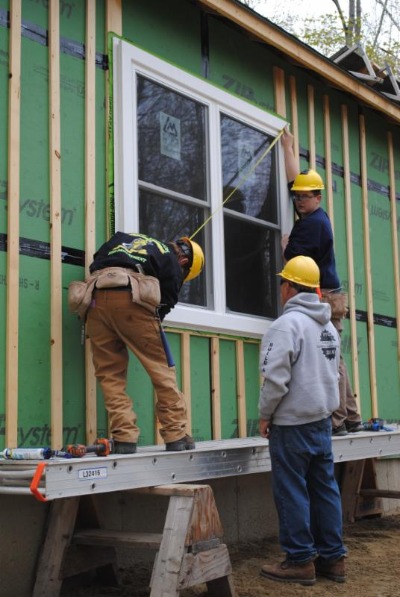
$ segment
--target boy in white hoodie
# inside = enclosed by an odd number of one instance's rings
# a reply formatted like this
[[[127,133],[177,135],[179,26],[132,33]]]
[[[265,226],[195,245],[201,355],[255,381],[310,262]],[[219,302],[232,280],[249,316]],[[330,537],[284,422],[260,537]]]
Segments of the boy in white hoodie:
[[[345,582],[345,549],[342,538],[342,517],[340,493],[335,477],[331,442],[332,426],[331,414],[339,405],[338,371],[340,355],[340,336],[331,321],[331,307],[326,303],[321,303],[319,296],[319,268],[310,257],[298,256],[288,261],[281,273],[281,299],[284,312],[270,327],[263,338],[260,357],[260,368],[263,379],[259,400],[260,434],[269,439],[272,470],[272,487],[279,518],[281,548],[286,554],[286,560],[279,564],[263,565],[261,575],[274,580],[311,585],[316,582],[316,573],[338,582]]]

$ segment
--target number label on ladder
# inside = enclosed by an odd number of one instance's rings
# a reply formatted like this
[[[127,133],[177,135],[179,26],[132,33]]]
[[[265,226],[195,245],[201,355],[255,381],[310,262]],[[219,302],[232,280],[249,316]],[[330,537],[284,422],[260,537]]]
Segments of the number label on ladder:
[[[98,468],[80,469],[78,471],[78,478],[85,481],[88,480],[103,478],[107,478],[108,475],[106,467],[96,467]]]

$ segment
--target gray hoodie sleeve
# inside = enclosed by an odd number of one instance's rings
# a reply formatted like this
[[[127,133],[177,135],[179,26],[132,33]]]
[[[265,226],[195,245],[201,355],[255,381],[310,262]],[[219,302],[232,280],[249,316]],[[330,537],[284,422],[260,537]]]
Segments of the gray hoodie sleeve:
[[[296,351],[293,345],[292,333],[284,329],[277,329],[272,326],[265,335],[262,342],[260,354],[260,369],[263,380],[260,393],[259,402],[259,416],[263,419],[271,419],[282,398],[287,394],[291,377],[292,363]]]

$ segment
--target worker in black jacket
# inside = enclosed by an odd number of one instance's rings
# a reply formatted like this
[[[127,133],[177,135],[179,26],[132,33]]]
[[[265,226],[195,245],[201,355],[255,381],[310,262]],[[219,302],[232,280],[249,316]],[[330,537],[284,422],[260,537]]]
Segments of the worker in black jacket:
[[[99,248],[90,267],[91,274],[97,277],[92,303],[87,313],[87,334],[90,339],[96,376],[101,385],[108,414],[111,434],[114,441],[114,452],[118,454],[135,453],[140,430],[136,423],[137,419],[131,400],[126,392],[129,350],[135,354],[151,378],[157,396],[156,412],[160,425],[160,433],[169,452],[195,449],[194,441],[187,433],[187,420],[185,399],[177,387],[175,367],[169,367],[163,341],[160,323],[168,312],[176,305],[183,282],[189,281],[200,274],[204,265],[203,251],[198,244],[186,237],[166,243],[142,234],[117,232],[111,239]]]

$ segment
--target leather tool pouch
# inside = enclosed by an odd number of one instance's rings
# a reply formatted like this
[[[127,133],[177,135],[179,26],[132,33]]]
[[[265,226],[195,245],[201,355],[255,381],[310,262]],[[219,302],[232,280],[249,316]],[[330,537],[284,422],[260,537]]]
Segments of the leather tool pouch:
[[[130,288],[132,296],[132,301],[144,307],[152,313],[156,315],[161,301],[161,295],[159,281],[157,278],[140,273],[128,268],[114,267],[110,267],[95,272],[85,281],[74,281],[69,284],[68,293],[68,304],[69,310],[73,313],[77,313],[80,319],[85,320],[87,312],[92,301],[92,295],[95,288],[100,289],[123,287]]]
[[[68,291],[68,307],[71,312],[78,314],[79,319],[84,320],[91,303],[95,281],[92,277],[85,281],[73,281],[69,284]]]
[[[99,289],[118,287],[130,287],[132,296],[132,301],[139,304],[153,313],[155,313],[161,302],[161,296],[159,280],[156,278],[134,270],[130,268],[111,267],[95,272],[97,276],[95,287]]]
[[[325,302],[331,305],[332,318],[341,319],[346,317],[348,309],[347,302],[348,304],[348,298],[347,293],[333,293],[327,292],[322,289],[322,302]]]
[[[161,296],[159,280],[155,277],[132,271],[129,274],[131,286],[132,301],[142,306],[151,312],[157,315],[157,309],[160,305],[161,300]]]

